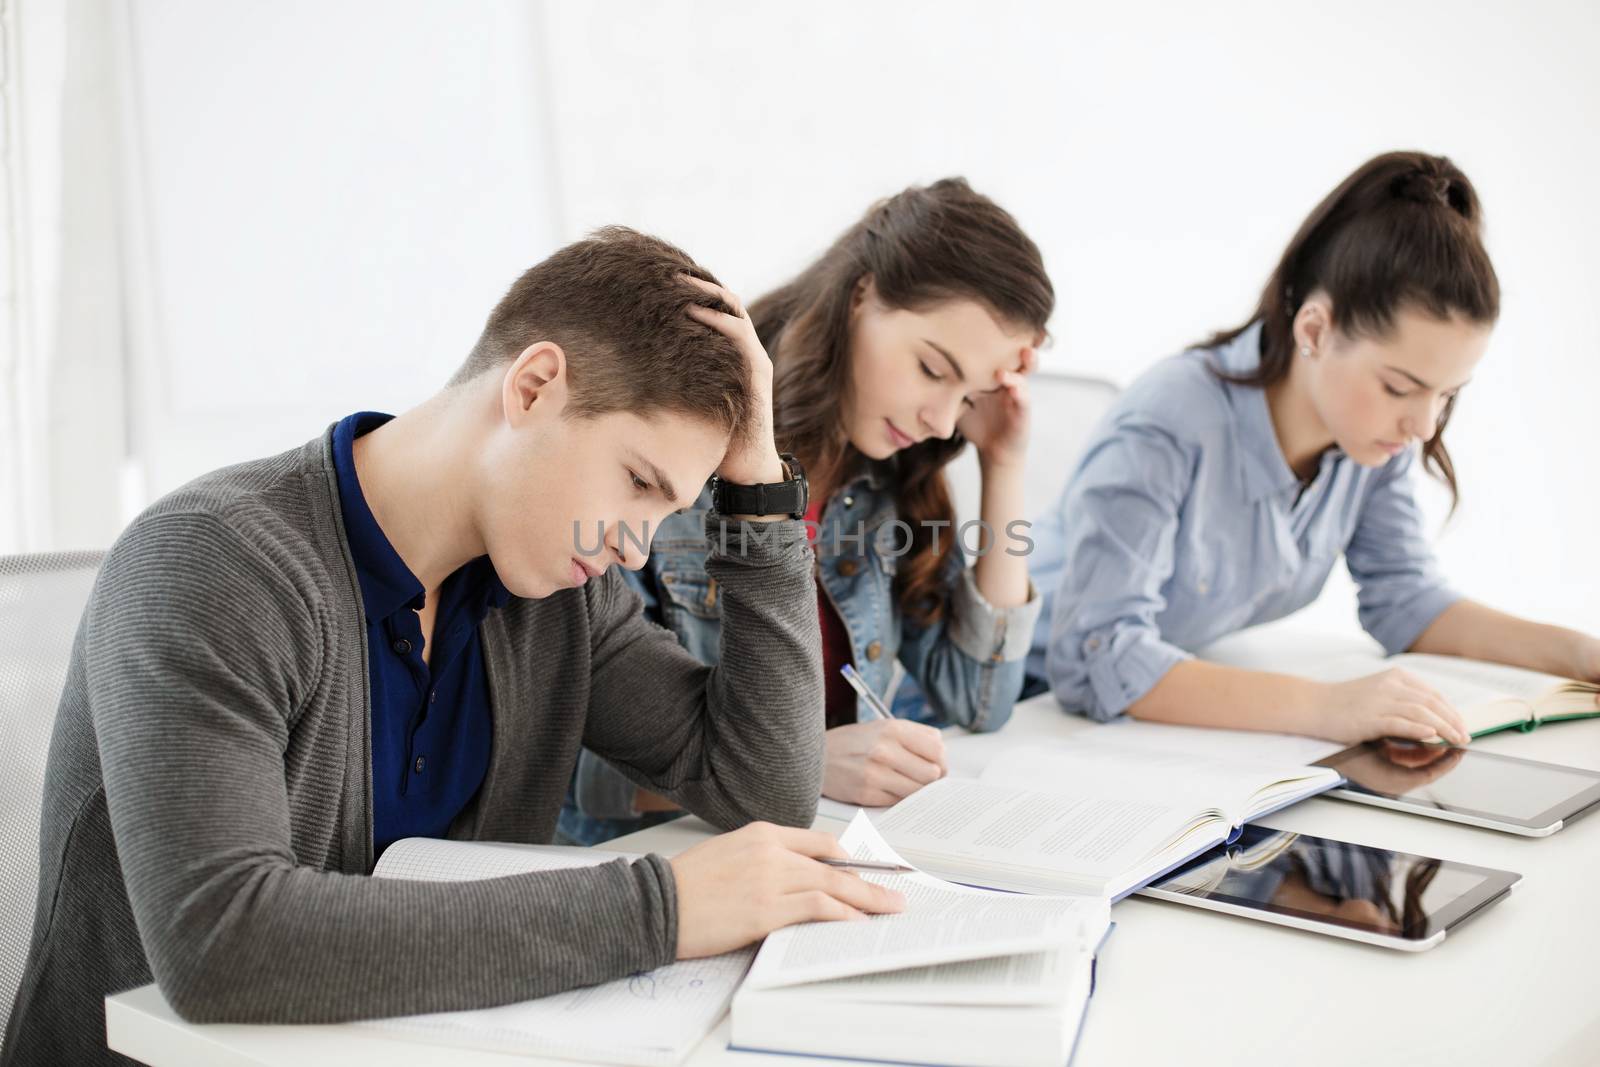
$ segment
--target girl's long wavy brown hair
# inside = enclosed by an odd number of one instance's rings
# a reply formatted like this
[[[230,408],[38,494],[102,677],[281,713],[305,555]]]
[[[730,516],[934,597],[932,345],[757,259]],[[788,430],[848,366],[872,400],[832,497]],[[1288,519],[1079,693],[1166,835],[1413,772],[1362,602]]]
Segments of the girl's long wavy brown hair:
[[[819,482],[836,488],[870,462],[850,444],[843,418],[850,387],[849,342],[853,296],[863,279],[871,278],[879,299],[890,309],[922,310],[951,299],[969,298],[985,306],[1001,321],[1043,333],[1054,305],[1054,292],[1037,247],[1006,211],[956,177],[908,189],[877,203],[793,280],[753,302],[749,310],[761,339],[774,360],[775,434],[780,449],[794,453]],[[900,610],[924,625],[943,617],[946,595],[941,586],[941,569],[954,541],[953,526],[940,537],[927,520],[953,521],[955,516],[943,469],[967,444],[958,432],[953,438],[925,440],[883,462],[899,515],[914,531],[910,549],[901,557],[894,588]]]
[[[1381,338],[1392,328],[1396,311],[1408,306],[1442,320],[1457,314],[1479,325],[1492,325],[1498,316],[1500,293],[1498,279],[1482,240],[1482,209],[1472,182],[1447,158],[1410,150],[1381,154],[1361,166],[1326,197],[1303,222],[1266,283],[1255,311],[1244,325],[1214,335],[1203,344],[1213,348],[1237,338],[1259,319],[1263,324],[1260,365],[1254,373],[1226,380],[1264,388],[1288,376],[1294,354],[1293,321],[1304,301],[1320,288],[1330,296],[1334,326],[1346,333]],[[1423,467],[1448,486],[1454,506],[1460,499],[1456,471],[1442,437],[1456,403],[1454,395],[1444,406],[1433,436],[1423,445]]]

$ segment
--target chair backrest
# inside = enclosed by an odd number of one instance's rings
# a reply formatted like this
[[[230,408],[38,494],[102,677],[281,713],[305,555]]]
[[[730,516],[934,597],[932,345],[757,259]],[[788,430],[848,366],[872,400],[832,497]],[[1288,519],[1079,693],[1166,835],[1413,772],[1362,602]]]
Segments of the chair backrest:
[[[0,1034],[11,1009],[29,947],[38,885],[39,835],[45,761],[75,634],[103,555],[100,551],[0,556]]]
[[[1031,521],[1054,505],[1096,425],[1120,393],[1119,386],[1102,378],[1040,371],[1028,379],[1031,402],[1031,436],[1024,479],[1024,517]],[[981,481],[975,449],[968,448],[946,468],[958,521],[974,520],[980,516]],[[967,539],[968,546],[977,544],[975,533]]]

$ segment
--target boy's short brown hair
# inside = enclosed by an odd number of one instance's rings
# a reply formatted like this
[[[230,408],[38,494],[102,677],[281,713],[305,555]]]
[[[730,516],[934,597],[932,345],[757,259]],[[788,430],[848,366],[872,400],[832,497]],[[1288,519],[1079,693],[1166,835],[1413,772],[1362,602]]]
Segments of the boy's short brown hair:
[[[721,426],[735,442],[751,427],[754,398],[746,360],[732,340],[691,318],[686,311],[692,303],[729,310],[679,275],[685,274],[715,282],[715,278],[680,249],[660,239],[620,226],[609,226],[563,248],[523,273],[493,310],[473,350],[451,380],[453,386],[510,363],[529,345],[544,340],[560,345],[566,355],[571,417],[591,417],[622,411],[641,416],[668,411]]]

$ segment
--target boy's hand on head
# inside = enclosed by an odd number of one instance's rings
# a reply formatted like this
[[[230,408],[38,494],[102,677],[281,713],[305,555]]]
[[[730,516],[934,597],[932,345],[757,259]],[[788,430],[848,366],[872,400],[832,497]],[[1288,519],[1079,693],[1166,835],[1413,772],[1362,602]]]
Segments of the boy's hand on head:
[[[772,363],[757,335],[753,322],[740,299],[723,286],[684,273],[683,278],[723,303],[732,313],[692,304],[688,309],[690,316],[734,341],[746,358],[755,399],[754,407],[757,422],[733,444],[716,473],[727,481],[746,485],[784,481],[785,473],[774,442],[772,424]]]
[[[831,834],[758,822],[700,843],[670,860],[677,886],[678,914],[677,958],[684,959],[715,955],[745,946],[782,927],[803,922],[865,918],[870,913],[900,912],[906,904],[901,893],[868,882],[851,872],[815,862],[818,857],[849,859]]]

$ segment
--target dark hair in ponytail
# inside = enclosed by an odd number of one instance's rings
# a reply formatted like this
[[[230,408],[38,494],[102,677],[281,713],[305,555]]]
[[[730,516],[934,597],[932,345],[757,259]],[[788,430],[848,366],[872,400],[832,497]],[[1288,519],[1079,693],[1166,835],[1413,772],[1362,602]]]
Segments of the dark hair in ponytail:
[[[862,466],[866,459],[849,444],[841,402],[850,388],[848,353],[851,303],[859,282],[870,277],[882,302],[890,308],[919,310],[946,300],[968,298],[978,302],[1002,320],[1043,333],[1054,304],[1054,292],[1037,247],[1009,213],[957,176],[920,187],[913,186],[877,203],[793,280],[752,302],[748,308],[759,335],[774,360],[775,436],[781,448],[796,454],[817,479],[833,485]],[[912,527],[913,537],[894,580],[897,604],[907,615],[924,623],[941,618],[945,606],[939,573],[955,539],[930,535],[929,520],[954,521],[955,515],[943,469],[967,444],[959,432],[947,439],[932,438],[900,451],[887,462],[899,516]]]
[[[1352,173],[1311,212],[1294,236],[1268,280],[1252,318],[1240,327],[1216,334],[1205,343],[1211,348],[1234,340],[1259,319],[1263,325],[1260,366],[1255,373],[1227,380],[1263,388],[1288,376],[1294,354],[1293,320],[1307,297],[1319,289],[1329,294],[1334,326],[1347,334],[1382,337],[1392,328],[1397,310],[1412,307],[1442,320],[1457,314],[1476,324],[1493,324],[1499,313],[1499,282],[1482,240],[1481,206],[1471,182],[1448,158],[1402,150],[1377,156]],[[1460,496],[1455,470],[1442,438],[1456,400],[1452,396],[1443,409],[1434,435],[1423,445],[1424,468],[1449,486],[1454,507]]]

